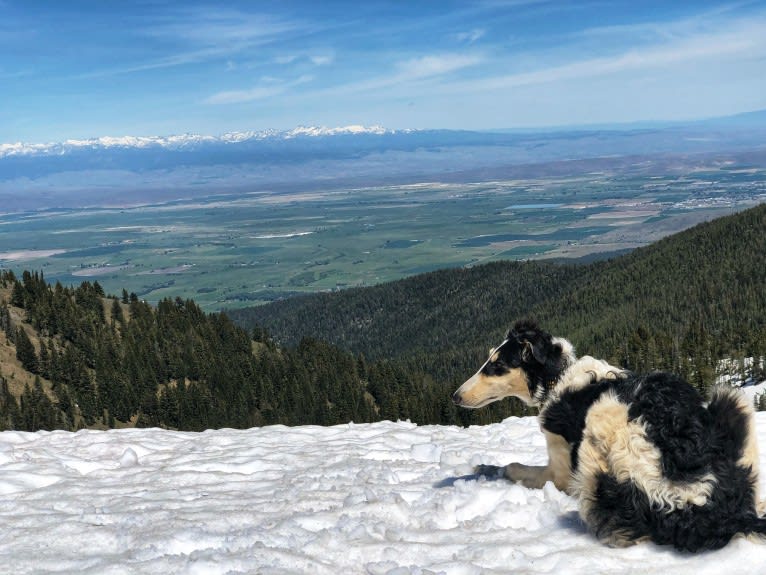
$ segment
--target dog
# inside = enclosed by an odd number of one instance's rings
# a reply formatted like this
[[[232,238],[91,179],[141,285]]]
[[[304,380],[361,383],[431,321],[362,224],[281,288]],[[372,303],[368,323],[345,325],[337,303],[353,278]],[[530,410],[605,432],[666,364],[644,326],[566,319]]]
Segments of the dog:
[[[541,488],[549,481],[578,500],[579,514],[591,533],[608,546],[622,547],[648,540],[686,552],[720,549],[736,536],[766,537],[766,519],[758,514],[765,510],[758,497],[758,451],[752,405],[736,388],[716,387],[708,404],[694,387],[671,373],[659,372],[637,375],[586,355],[578,359],[570,341],[546,333],[530,320],[517,322],[502,343],[491,351],[485,364],[452,395],[455,405],[475,409],[512,395],[539,409],[539,422],[546,439],[549,461],[547,466],[530,466],[512,463],[503,467],[481,465],[474,471],[481,476],[501,476],[530,488]]]

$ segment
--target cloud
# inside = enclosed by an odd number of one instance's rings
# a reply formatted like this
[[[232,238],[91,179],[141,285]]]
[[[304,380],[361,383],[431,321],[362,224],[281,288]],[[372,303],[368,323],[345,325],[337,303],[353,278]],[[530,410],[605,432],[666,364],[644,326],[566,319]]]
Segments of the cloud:
[[[295,53],[285,54],[278,56],[274,59],[274,62],[280,65],[288,65],[303,60],[311,62],[314,66],[323,66],[328,65],[334,62],[335,57],[334,53],[327,51],[329,52],[305,53]]]
[[[763,33],[766,22],[762,19],[734,21],[724,28],[713,31],[706,30],[687,34],[656,34],[663,39],[626,49],[613,55],[586,58],[540,67],[534,70],[503,75],[497,75],[470,82],[456,82],[451,85],[452,90],[477,91],[499,89],[510,89],[516,87],[619,74],[625,72],[637,73],[646,70],[665,70],[680,67],[688,68],[698,66],[702,68],[723,61],[766,57],[766,37]],[[601,29],[599,33],[607,33],[607,29]],[[640,30],[645,31],[646,27],[642,26]]]
[[[142,43],[150,42],[152,53],[161,55],[143,61],[94,70],[75,76],[77,78],[92,78],[133,73],[201,63],[216,60],[224,60],[234,64],[233,58],[262,46],[279,43],[292,36],[314,29],[317,25],[273,15],[215,8],[206,8],[197,6],[170,10],[141,27],[131,31],[134,37],[140,38]]]
[[[213,9],[194,7],[173,12],[143,29],[142,33],[153,38],[190,47],[195,50],[212,49],[223,52],[234,51],[271,42],[285,35],[304,29],[307,24],[268,14],[245,12],[239,10]]]
[[[292,88],[312,82],[315,77],[308,75],[304,75],[289,81],[285,81],[268,77],[261,79],[261,84],[244,90],[235,90],[218,92],[205,99],[203,103],[217,105],[238,104],[271,98],[283,94]]]
[[[412,84],[442,77],[465,68],[476,65],[483,61],[483,57],[478,55],[458,54],[435,54],[421,56],[399,61],[394,64],[390,74],[313,90],[302,95],[314,100],[326,97],[341,97],[359,93],[379,91],[394,87],[412,87]],[[261,84],[250,89],[228,91],[216,93],[204,101],[209,104],[229,104],[240,103],[282,95],[292,88],[314,81],[314,76],[305,75],[288,82],[275,81],[269,78],[261,78]],[[332,62],[323,56],[309,57],[317,66]],[[281,57],[283,63],[294,62],[295,58]]]
[[[483,56],[451,53],[420,56],[397,62],[393,67],[393,73],[345,84],[338,85],[320,92],[319,96],[338,95],[345,95],[364,92],[378,91],[393,87],[401,87],[424,81],[441,77],[478,64],[483,61]]]
[[[275,57],[275,62],[280,65],[287,65],[292,63],[298,60],[299,56],[295,54],[288,55],[284,55]]]
[[[316,66],[323,66],[331,64],[335,60],[334,54],[315,54],[309,56],[309,60]]]
[[[444,54],[440,55],[430,55],[413,58],[405,61],[399,62],[396,67],[400,72],[394,77],[396,81],[405,81],[447,74],[451,72],[477,64],[482,58],[474,55],[454,54]]]
[[[486,31],[483,29],[476,28],[469,31],[456,34],[455,38],[458,42],[462,43],[473,44],[480,39],[485,35]]]

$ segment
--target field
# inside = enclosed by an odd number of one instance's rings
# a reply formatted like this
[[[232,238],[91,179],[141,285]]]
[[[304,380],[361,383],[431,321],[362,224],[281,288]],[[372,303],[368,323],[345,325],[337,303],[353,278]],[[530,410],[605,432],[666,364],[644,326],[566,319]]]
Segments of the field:
[[[259,304],[291,294],[373,284],[443,267],[472,265],[489,260],[585,257],[635,248],[701,221],[748,207],[766,199],[766,169],[713,165],[668,175],[622,171],[603,171],[563,177],[534,177],[474,183],[439,182],[353,187],[303,187],[294,191],[233,193],[134,206],[40,211],[0,214],[0,267],[43,271],[47,280],[69,284],[98,280],[108,293],[119,294],[123,288],[153,302],[165,297],[193,298],[208,311]]]

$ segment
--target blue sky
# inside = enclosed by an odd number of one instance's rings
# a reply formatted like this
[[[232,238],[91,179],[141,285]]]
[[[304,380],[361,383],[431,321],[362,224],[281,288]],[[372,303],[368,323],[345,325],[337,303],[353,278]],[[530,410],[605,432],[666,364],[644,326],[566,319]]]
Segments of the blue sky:
[[[247,1],[211,2],[146,0],[133,2],[69,0],[65,1],[0,0],[0,142],[45,142],[86,137],[194,133],[215,135],[238,130],[287,129],[300,125],[381,125],[391,128],[437,128],[490,129],[695,119],[766,108],[766,2],[752,2],[479,0],[474,2],[432,1]]]

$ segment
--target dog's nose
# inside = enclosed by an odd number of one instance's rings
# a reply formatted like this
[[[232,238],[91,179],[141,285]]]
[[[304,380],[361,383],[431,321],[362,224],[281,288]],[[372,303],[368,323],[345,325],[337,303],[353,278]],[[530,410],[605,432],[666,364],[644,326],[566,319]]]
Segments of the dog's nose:
[[[462,404],[462,398],[458,390],[452,396],[452,400],[454,404],[458,406]]]

